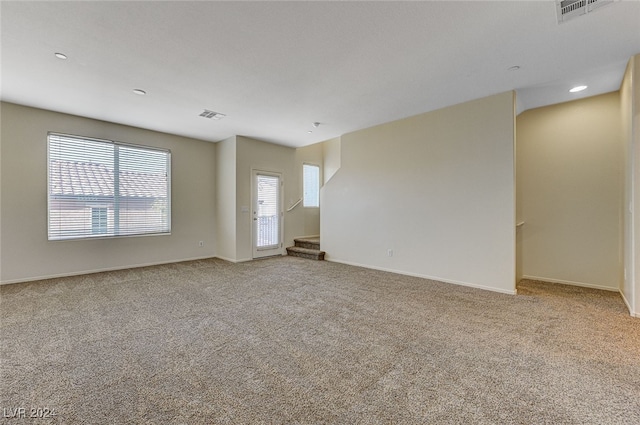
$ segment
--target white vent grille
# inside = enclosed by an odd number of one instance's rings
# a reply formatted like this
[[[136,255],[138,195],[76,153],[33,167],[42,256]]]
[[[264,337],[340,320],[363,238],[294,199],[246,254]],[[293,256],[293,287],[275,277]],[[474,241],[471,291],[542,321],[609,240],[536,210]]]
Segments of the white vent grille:
[[[597,9],[619,0],[557,0],[556,2],[557,8],[557,18],[559,24],[586,14],[592,12]]]
[[[223,118],[227,115],[224,114],[208,110],[205,109],[199,116],[210,119],[214,119],[218,120]]]

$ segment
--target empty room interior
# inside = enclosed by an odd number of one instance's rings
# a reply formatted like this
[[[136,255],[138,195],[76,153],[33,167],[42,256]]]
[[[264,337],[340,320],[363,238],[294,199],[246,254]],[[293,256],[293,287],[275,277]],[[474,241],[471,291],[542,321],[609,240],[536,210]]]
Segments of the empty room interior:
[[[0,1],[0,405],[3,423],[182,424],[327,423],[640,424],[640,213],[640,109],[640,0],[352,2],[216,2],[212,1],[28,2]]]

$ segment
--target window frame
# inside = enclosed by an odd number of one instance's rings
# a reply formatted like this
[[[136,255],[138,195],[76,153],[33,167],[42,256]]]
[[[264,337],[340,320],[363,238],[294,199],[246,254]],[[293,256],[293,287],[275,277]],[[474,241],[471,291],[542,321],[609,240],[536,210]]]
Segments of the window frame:
[[[47,185],[46,189],[47,193],[47,241],[52,242],[75,241],[102,239],[127,238],[154,236],[170,236],[172,229],[172,154],[170,149],[117,141],[50,131],[47,134]],[[51,136],[74,139],[91,142],[95,142],[114,146],[116,153],[120,147],[163,153],[166,157],[166,230],[135,233],[115,233],[111,234],[107,233],[93,233],[93,212],[94,208],[102,208],[102,205],[95,205],[87,204],[87,207],[90,211],[90,223],[84,230],[83,234],[75,236],[69,236],[53,235],[51,227],[51,216],[52,198],[56,197],[52,194],[51,167],[52,163],[51,154]],[[116,200],[116,191],[114,187],[114,203],[120,203],[121,199]],[[114,183],[120,178],[114,176]],[[113,174],[117,175],[115,169]]]

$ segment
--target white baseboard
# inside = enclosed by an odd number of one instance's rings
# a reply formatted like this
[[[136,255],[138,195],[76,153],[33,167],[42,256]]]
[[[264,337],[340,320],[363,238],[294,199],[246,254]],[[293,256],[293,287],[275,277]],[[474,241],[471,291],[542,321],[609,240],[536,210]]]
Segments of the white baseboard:
[[[482,285],[480,285],[468,282],[459,281],[432,276],[398,270],[380,267],[361,264],[347,261],[339,260],[332,258],[325,258],[326,261],[339,263],[354,266],[377,270],[426,279],[432,280],[440,282],[481,289],[511,295],[516,295],[516,289],[508,290]]]
[[[580,282],[549,278],[545,277],[533,276],[527,275],[523,275],[523,279],[542,281],[545,282],[562,284],[589,288],[596,289],[611,291],[619,291],[619,287],[614,287],[592,284]]]
[[[157,262],[134,264],[135,265],[120,266],[96,269],[90,269],[81,271],[39,276],[10,280],[0,281],[0,285],[3,285],[51,279],[83,275],[104,272],[122,270],[152,266],[166,264],[214,258],[220,258],[216,256],[205,256],[201,257],[195,257],[173,260]]]
[[[631,317],[640,318],[640,312],[634,312],[632,307],[630,303],[621,289],[619,292],[625,304],[629,311]]]
[[[226,261],[234,263],[238,263],[250,261],[252,260],[251,258],[239,259],[233,259],[222,256],[216,256],[213,258],[217,258]]]

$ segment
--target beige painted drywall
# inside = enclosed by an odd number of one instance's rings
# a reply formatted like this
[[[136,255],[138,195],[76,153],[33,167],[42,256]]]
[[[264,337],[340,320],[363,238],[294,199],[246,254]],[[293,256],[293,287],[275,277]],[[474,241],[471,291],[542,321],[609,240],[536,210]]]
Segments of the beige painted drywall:
[[[517,194],[519,210],[516,215],[525,222],[522,229],[523,275],[529,278],[617,290],[621,280],[621,227],[622,185],[624,171],[619,92],[607,94],[527,111],[517,116]]]
[[[634,314],[634,254],[635,250],[633,232],[633,214],[631,208],[633,201],[633,172],[634,168],[633,157],[633,94],[632,79],[634,68],[633,58],[628,62],[620,89],[620,101],[624,150],[623,151],[625,168],[625,175],[622,206],[622,216],[623,224],[622,228],[623,252],[623,277],[620,287],[621,294],[631,313]]]
[[[322,187],[323,181],[323,169],[324,165],[323,158],[323,146],[322,142],[295,149],[294,172],[297,177],[294,188],[297,194],[297,198],[289,198],[285,203],[285,207],[290,207],[299,199],[303,197],[303,164],[308,164],[317,165],[320,170],[320,183]],[[321,207],[305,207],[301,202],[295,209],[290,212],[285,214],[292,224],[292,228],[299,233],[293,235],[293,237],[316,236],[320,234],[320,215]]]
[[[252,170],[260,170],[281,173],[283,182],[283,189],[284,209],[292,205],[289,201],[299,199],[302,195],[302,162],[307,161],[322,166],[322,147],[318,146],[296,149],[264,142],[241,136],[236,136],[236,199],[235,210],[236,226],[235,230],[236,250],[233,261],[246,261],[252,259],[252,224],[251,205]],[[285,248],[292,245],[295,237],[319,234],[319,225],[318,210],[311,211],[300,206],[289,212],[284,211],[283,224],[284,233],[282,253],[286,253]]]
[[[640,245],[640,213],[635,213],[635,211],[640,211],[640,54],[633,56],[633,75],[632,79],[633,95],[633,116],[632,131],[633,157],[633,167],[630,172],[632,176],[633,186],[633,221],[634,253],[633,260],[634,264],[633,271],[634,301],[632,313],[635,317],[640,317],[640,256],[638,252]]]
[[[323,173],[323,182],[327,183],[340,168],[341,154],[341,138],[339,137],[322,142],[324,162]]]
[[[515,278],[516,284],[522,280],[524,276],[523,269],[523,230],[524,222],[521,216],[521,200],[517,195],[517,190],[516,193],[516,276]],[[515,177],[517,183],[518,177],[518,160],[517,155],[514,151],[515,159]],[[516,127],[514,124],[514,141],[515,151],[517,151],[517,146],[518,144],[516,134]],[[514,98],[514,107],[517,112],[517,94]]]
[[[443,281],[484,288],[511,294],[515,292],[515,187],[514,164],[514,93],[508,92],[343,135],[341,141],[340,169],[325,185],[322,192],[321,231],[322,245],[329,260],[433,278]],[[388,256],[388,249],[393,250],[393,256]]]
[[[625,167],[623,207],[623,262],[624,277],[621,283],[620,291],[627,305],[632,316],[640,317],[640,260],[638,252],[640,245],[640,215],[634,212],[640,210],[640,53],[629,60],[621,86],[620,91]]]
[[[516,283],[523,279],[524,275],[523,268],[523,245],[522,241],[523,237],[523,226],[516,226]],[[516,223],[523,223],[517,219],[516,219]]]
[[[215,224],[216,230],[216,247],[217,257],[231,261],[236,261],[236,142],[236,137],[234,136],[215,144],[216,150],[215,176],[216,186],[216,220]]]
[[[237,135],[237,159],[236,180],[237,184],[236,215],[237,224],[236,231],[236,257],[238,261],[244,261],[252,259],[253,255],[252,248],[252,216],[250,212],[252,208],[252,170],[258,170],[281,173],[285,200],[295,196],[292,189],[295,180],[293,168],[294,164],[295,149],[268,143]],[[285,230],[285,241],[287,236],[288,217],[284,217],[283,225]],[[242,207],[247,207],[244,213]]]
[[[215,146],[211,143],[59,113],[7,103],[3,103],[0,153],[1,169],[1,204],[0,243],[2,247],[0,279],[3,283],[159,263],[215,256],[214,202],[215,198]],[[121,141],[170,149],[172,153],[172,234],[164,236],[131,237],[74,241],[47,241],[47,135],[48,131]],[[204,247],[199,247],[199,241],[204,241]]]
[[[2,132],[1,132],[3,121],[3,116],[2,111],[4,107],[4,102],[0,102],[0,284],[2,281],[2,275],[3,277],[2,268],[2,241],[1,243],[2,235],[2,185]]]

